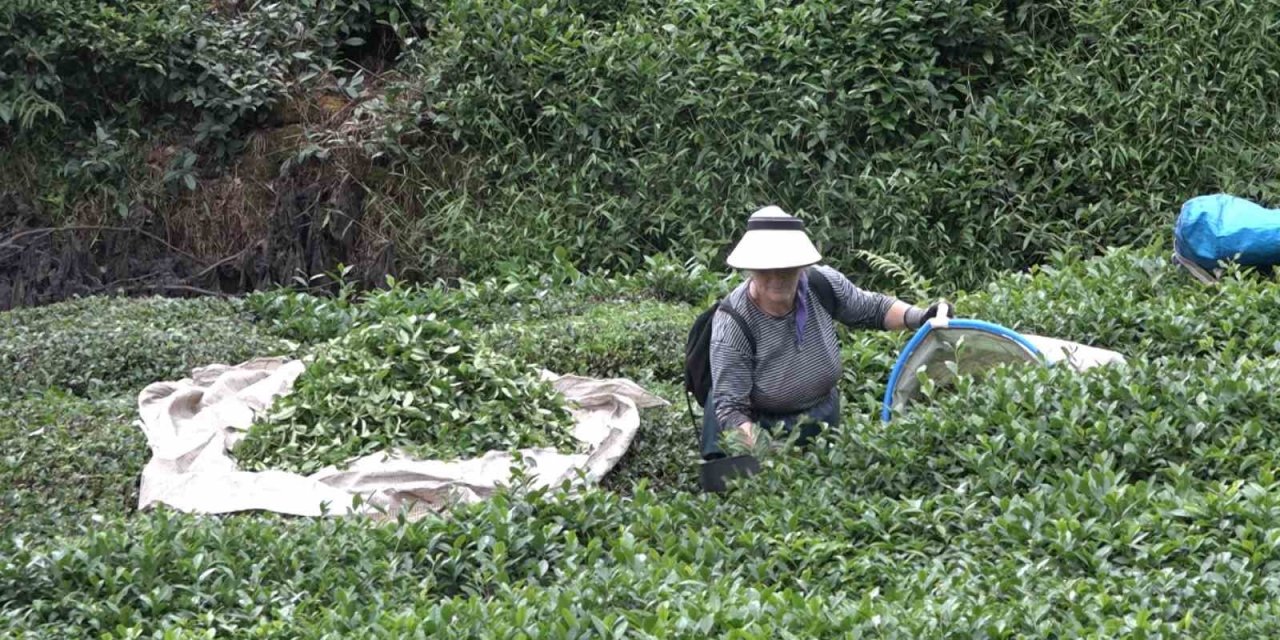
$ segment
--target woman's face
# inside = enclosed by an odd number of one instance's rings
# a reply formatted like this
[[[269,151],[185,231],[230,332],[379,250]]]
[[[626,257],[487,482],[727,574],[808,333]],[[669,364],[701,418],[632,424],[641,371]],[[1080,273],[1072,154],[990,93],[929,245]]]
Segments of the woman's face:
[[[802,269],[798,268],[759,270],[751,272],[756,294],[761,300],[773,305],[783,306],[791,304],[795,297]]]

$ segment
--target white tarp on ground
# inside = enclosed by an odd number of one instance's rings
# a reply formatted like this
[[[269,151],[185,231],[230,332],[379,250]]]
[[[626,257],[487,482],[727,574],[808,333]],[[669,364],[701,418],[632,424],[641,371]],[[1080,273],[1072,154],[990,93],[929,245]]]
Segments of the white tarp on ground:
[[[451,503],[480,501],[509,479],[516,458],[506,452],[491,452],[476,458],[461,460],[414,460],[399,455],[373,454],[356,460],[345,469],[328,467],[307,476],[283,471],[241,472],[228,452],[244,435],[256,416],[268,409],[275,398],[289,392],[305,366],[301,361],[283,358],[257,358],[236,366],[214,365],[196,369],[188,379],[150,384],[139,395],[140,420],[153,456],[142,472],[139,508],[163,504],[185,512],[222,513],[249,510],[262,510],[302,516],[341,515],[350,512],[356,494],[365,502],[357,511],[372,515],[410,509],[410,515],[446,510]],[[579,471],[592,483],[612,469],[628,448],[639,427],[639,409],[668,404],[627,379],[602,379],[543,374],[569,402],[575,421],[574,433],[587,453],[564,454],[545,448],[522,449],[534,486],[554,486],[567,479],[577,483]]]
[[[1083,371],[1098,366],[1110,364],[1124,364],[1127,359],[1119,352],[1065,340],[1030,334],[1020,334],[1026,339],[1044,355],[1047,362],[1053,364],[1061,362],[1066,362],[1076,370]]]

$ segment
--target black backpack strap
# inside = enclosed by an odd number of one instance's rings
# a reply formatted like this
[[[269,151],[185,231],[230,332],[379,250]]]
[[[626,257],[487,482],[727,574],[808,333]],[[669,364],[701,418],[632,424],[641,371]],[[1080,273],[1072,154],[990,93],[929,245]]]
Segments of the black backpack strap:
[[[808,278],[808,282],[814,291],[818,298],[820,303],[830,316],[835,316],[836,298],[833,288],[829,280],[815,267],[811,267],[807,270]]]
[[[718,310],[722,310],[732,318],[738,325],[741,331],[748,342],[753,354],[756,348],[756,342],[745,319],[729,304],[727,300],[721,300],[717,306]],[[691,419],[697,427],[697,421],[693,413],[691,401],[689,399],[688,388],[686,388],[686,401]],[[714,323],[714,314],[708,323],[709,324]],[[707,327],[708,337],[711,330],[710,326]],[[711,354],[708,353],[708,361]],[[712,389],[708,389],[708,395]]]
[[[756,343],[754,338],[746,321],[726,300],[721,302],[719,306],[720,310],[726,312],[731,318],[735,320],[744,336],[747,340],[753,354],[756,349]]]

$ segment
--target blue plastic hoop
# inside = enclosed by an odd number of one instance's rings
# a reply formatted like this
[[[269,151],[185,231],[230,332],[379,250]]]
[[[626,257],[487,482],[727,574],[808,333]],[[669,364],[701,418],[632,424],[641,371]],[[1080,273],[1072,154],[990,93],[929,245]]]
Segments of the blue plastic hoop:
[[[932,323],[926,322],[913,336],[905,346],[891,371],[884,395],[881,417],[883,422],[889,422],[892,414],[893,391],[901,375],[907,361],[919,345],[933,329]],[[1018,332],[996,324],[979,320],[959,319],[948,319],[947,328],[951,328],[982,331],[1012,340],[1038,358],[1043,358],[1043,353]]]

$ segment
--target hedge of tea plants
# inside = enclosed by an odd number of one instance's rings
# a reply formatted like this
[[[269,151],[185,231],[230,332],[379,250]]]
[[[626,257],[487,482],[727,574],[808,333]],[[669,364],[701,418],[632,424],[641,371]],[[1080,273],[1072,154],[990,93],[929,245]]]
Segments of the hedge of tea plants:
[[[873,279],[858,251],[897,255],[948,288],[975,288],[999,272],[1038,264],[1062,248],[1094,253],[1111,244],[1144,243],[1164,234],[1179,205],[1191,196],[1221,190],[1275,205],[1280,86],[1270,73],[1280,62],[1274,3],[1232,0],[1187,6],[1127,0],[1106,3],[884,0],[602,2],[578,0],[323,0],[308,3],[156,1],[18,0],[0,8],[0,129],[20,160],[0,182],[57,219],[143,218],[168,206],[153,176],[180,190],[223,175],[251,138],[271,135],[297,97],[303,104],[323,93],[347,105],[333,123],[304,123],[305,141],[270,162],[333,162],[353,154],[377,161],[358,182],[367,186],[368,219],[381,239],[395,241],[399,272],[420,277],[484,277],[564,258],[587,269],[602,266],[630,274],[656,253],[720,264],[753,209],[773,202],[805,217],[832,263]]]
[[[276,355],[292,348],[284,341],[252,322],[242,302],[210,299],[128,298],[97,297],[76,299],[53,305],[18,309],[0,314],[0,397],[14,397],[51,389],[87,396],[139,393],[150,382],[186,377],[192,368],[214,363],[237,364],[258,355]]]
[[[764,457],[765,472],[716,497],[690,491],[693,429],[647,411],[641,439],[663,438],[618,469],[624,484],[573,494],[516,487],[444,519],[384,522],[247,515],[201,518],[166,511],[128,514],[124,482],[69,483],[72,473],[38,475],[13,462],[0,545],[0,632],[17,637],[220,637],[280,638],[375,637],[964,637],[1266,637],[1280,631],[1280,488],[1274,429],[1280,410],[1273,388],[1280,366],[1269,318],[1280,283],[1238,270],[1217,286],[1205,287],[1177,269],[1157,249],[1118,249],[1085,263],[1063,256],[1033,273],[1007,276],[957,300],[965,314],[1122,351],[1129,364],[1076,373],[1064,368],[1009,367],[932,392],[924,404],[883,425],[874,398],[904,334],[847,334],[844,427],[807,451],[781,450]],[[12,404],[3,419],[9,431],[46,429],[114,433],[122,407],[51,396]],[[91,468],[123,482],[137,469],[103,466],[106,458],[126,455],[129,446],[67,452],[71,441],[13,438],[20,456],[55,456],[61,469]],[[560,323],[594,322],[610,333],[629,306],[617,302]],[[662,370],[651,350],[623,350],[633,372]],[[594,284],[619,299],[643,293],[627,282]],[[563,325],[551,318],[516,323],[554,336]],[[651,386],[678,401],[670,381],[651,379]],[[638,305],[638,319],[652,315],[652,302]],[[668,303],[673,315],[692,311],[681,303]]]
[[[9,538],[15,531],[42,537],[76,532],[106,517],[118,517],[136,508],[139,476],[149,454],[142,431],[137,426],[137,396],[148,383],[185,378],[193,368],[215,363],[235,364],[256,356],[288,353],[292,346],[251,322],[241,303],[230,301],[100,297],[0,313],[0,440],[6,444],[0,452],[0,537]]]
[[[1268,159],[1276,154],[1279,85],[1268,71],[1280,63],[1274,3],[1229,1],[1185,6],[1146,2],[957,2],[809,0],[783,3],[750,0],[599,3],[454,0],[439,4],[435,34],[406,55],[406,74],[372,136],[376,150],[419,170],[423,216],[402,219],[428,242],[416,256],[472,274],[506,261],[541,262],[561,250],[579,264],[635,269],[646,255],[665,252],[718,264],[738,237],[749,212],[773,202],[807,219],[829,261],[871,276],[856,251],[901,255],[920,271],[953,287],[976,288],[995,273],[1039,263],[1061,248],[1096,252],[1111,244],[1145,243],[1165,234],[1182,201],[1201,193],[1223,190],[1273,205],[1279,183]]]

